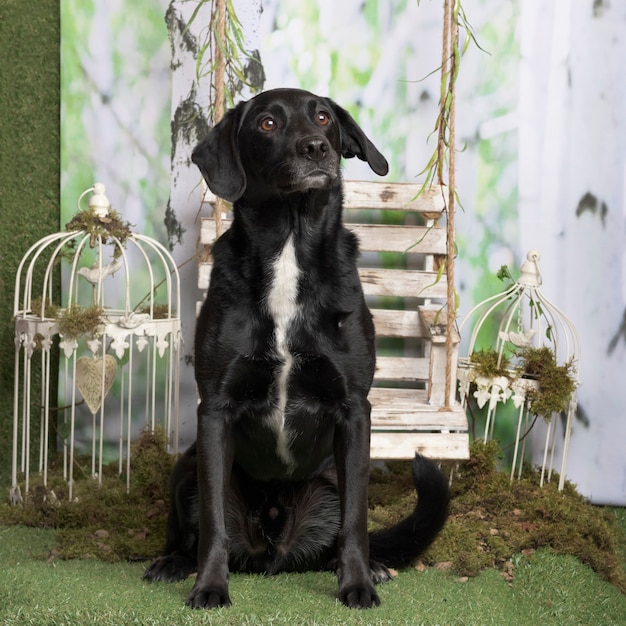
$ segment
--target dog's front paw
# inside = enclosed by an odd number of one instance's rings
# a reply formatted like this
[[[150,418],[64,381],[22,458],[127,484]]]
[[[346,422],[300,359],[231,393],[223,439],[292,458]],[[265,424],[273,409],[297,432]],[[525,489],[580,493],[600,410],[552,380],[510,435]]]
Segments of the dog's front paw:
[[[209,609],[221,607],[227,607],[231,605],[231,601],[228,592],[228,588],[216,585],[206,587],[194,586],[189,596],[186,601],[187,606],[196,609],[200,608]]]
[[[361,609],[371,608],[380,605],[380,600],[375,590],[373,585],[362,585],[348,588],[349,589],[340,590],[339,594],[339,598],[343,604],[350,608]]]
[[[167,582],[174,582],[186,579],[196,568],[196,562],[184,554],[172,554],[159,557],[153,561],[149,567],[144,572],[143,579],[152,582],[160,581]]]

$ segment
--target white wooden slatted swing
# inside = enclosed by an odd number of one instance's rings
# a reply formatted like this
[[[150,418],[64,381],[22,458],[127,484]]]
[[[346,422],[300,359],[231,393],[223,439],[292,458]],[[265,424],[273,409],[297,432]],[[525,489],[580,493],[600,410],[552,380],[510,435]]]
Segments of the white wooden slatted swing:
[[[388,356],[383,348],[378,347],[375,383],[369,395],[372,408],[371,457],[375,459],[411,459],[417,451],[431,458],[445,460],[461,460],[469,458],[468,424],[465,412],[454,399],[459,336],[453,336],[451,355],[447,355],[445,302],[447,295],[447,276],[444,270],[447,251],[446,229],[439,224],[445,205],[442,186],[431,185],[420,194],[421,184],[345,181],[345,224],[358,235],[365,264],[359,269],[363,288],[375,320],[377,343],[383,338],[401,338],[410,354]],[[200,242],[208,247],[215,241],[219,227],[226,229],[231,223],[224,214],[217,225],[213,209],[211,216],[202,218]],[[382,266],[381,253],[406,253],[406,269],[388,269]],[[205,291],[208,286],[211,268],[210,256],[206,255],[199,267],[199,287]],[[393,210],[404,216],[404,225],[385,225],[384,213]],[[207,190],[202,200],[214,209],[218,199]],[[447,400],[445,379],[448,357],[451,383]],[[397,302],[405,303],[401,309]]]

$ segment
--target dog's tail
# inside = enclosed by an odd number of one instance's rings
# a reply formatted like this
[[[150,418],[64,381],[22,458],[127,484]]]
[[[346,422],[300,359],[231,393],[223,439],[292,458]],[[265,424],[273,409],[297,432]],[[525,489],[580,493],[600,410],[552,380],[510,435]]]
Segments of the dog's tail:
[[[418,503],[411,515],[392,527],[370,533],[370,559],[391,567],[404,567],[410,565],[434,540],[442,528],[448,515],[449,493],[448,481],[432,461],[416,453],[412,467],[413,479],[418,495]]]

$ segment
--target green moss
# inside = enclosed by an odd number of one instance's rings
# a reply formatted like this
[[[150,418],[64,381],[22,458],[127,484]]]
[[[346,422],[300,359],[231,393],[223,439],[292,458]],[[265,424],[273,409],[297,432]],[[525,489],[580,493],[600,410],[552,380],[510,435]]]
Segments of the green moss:
[[[162,429],[156,428],[155,430],[145,429],[141,436],[133,444],[131,450],[131,467],[133,487],[141,496],[149,500],[164,499],[168,497],[167,487],[174,459],[167,451],[168,444],[167,437]]]
[[[521,479],[510,482],[508,474],[498,469],[499,445],[494,441],[473,443],[469,461],[455,469],[449,518],[441,534],[421,559],[426,565],[448,568],[458,576],[474,576],[486,568],[499,568],[507,577],[514,576],[515,555],[523,554],[529,557],[539,548],[548,548],[556,553],[573,555],[590,566],[603,578],[626,592],[626,578],[621,557],[626,537],[612,512],[590,505],[568,481],[562,493],[557,490],[558,478],[540,488],[537,469],[526,467]],[[126,493],[126,476],[118,476],[117,463],[105,467],[101,488],[91,476],[90,459],[80,458],[76,462],[74,494],[78,502],[67,503],[67,486],[57,472],[48,481],[59,501],[52,501],[49,490],[35,484],[30,499],[24,507],[0,506],[0,524],[19,524],[57,529],[58,547],[55,553],[58,558],[91,557],[107,561],[149,559],[158,555],[163,545],[169,495],[168,485],[173,459],[166,451],[164,433],[145,431],[133,446],[130,493]],[[405,517],[415,506],[416,498],[412,484],[410,461],[388,463],[387,469],[373,469],[370,480],[370,530],[387,526]]]
[[[576,490],[572,484],[566,481],[563,492],[558,491],[558,476],[554,475],[551,482],[541,488],[539,472],[534,468],[526,467],[521,478],[510,482],[507,474],[484,460],[489,457],[494,445],[479,442],[472,445],[471,462],[461,467],[454,480],[450,519],[441,535],[425,556],[433,560],[453,558],[457,572],[462,575],[474,575],[477,557],[474,552],[490,554],[494,566],[504,569],[515,554],[531,554],[535,549],[547,547],[559,554],[571,554],[590,566],[605,579],[626,591],[626,575],[618,554],[625,535],[612,514],[601,508],[590,505]],[[459,545],[455,538],[459,531],[456,526],[467,526],[467,520],[471,520],[472,531],[477,539],[473,546]],[[461,554],[469,549],[470,555]]]
[[[102,239],[103,244],[107,244],[113,238],[117,239],[123,246],[128,238],[132,233],[129,223],[122,220],[119,214],[111,208],[106,216],[102,217],[97,214],[93,208],[78,212],[66,225],[67,232],[80,231],[84,231],[90,234],[90,244],[92,248],[96,246],[98,238]],[[113,254],[113,258],[117,258],[121,255],[121,251],[119,247],[115,246]],[[72,240],[67,246],[73,247],[74,241]]]
[[[101,306],[95,305],[88,307],[84,307],[77,305],[73,305],[59,313],[57,318],[60,335],[76,338],[84,334],[95,335],[103,324],[102,317],[105,311]]]
[[[43,311],[43,318],[56,318],[59,313],[59,307],[51,302],[46,302]],[[35,315],[41,315],[42,300],[40,296],[32,299],[31,304],[30,311]]]
[[[573,362],[568,362],[563,365],[558,365],[553,351],[548,347],[544,346],[539,348],[527,347],[520,350],[519,355],[521,359],[520,369],[522,369],[525,375],[538,381],[539,387],[537,391],[533,390],[527,391],[531,413],[549,418],[554,413],[566,411],[576,385],[573,375]]]
[[[152,319],[168,319],[171,309],[167,304],[154,304],[152,310]],[[143,314],[150,314],[150,306],[144,306],[140,308],[139,312]]]
[[[499,355],[498,352],[492,349],[474,351],[470,356],[470,360],[475,369],[477,374],[487,377],[493,378],[501,376],[510,377],[509,361],[505,354]]]
[[[509,481],[509,473],[498,469],[498,460],[501,454],[498,442],[478,442],[472,444],[470,459],[454,471],[449,519],[441,534],[420,560],[427,565],[448,564],[453,572],[460,576],[474,576],[486,568],[499,568],[507,577],[514,576],[515,556],[521,554],[531,557],[538,548],[548,548],[559,554],[573,555],[590,566],[602,577],[626,592],[626,574],[624,570],[622,552],[626,536],[612,512],[589,504],[567,480],[563,492],[558,491],[558,476],[554,473],[551,482],[540,488],[540,475],[536,468],[526,467],[520,480]],[[410,463],[406,462],[400,479],[394,485],[395,472],[373,471],[370,483],[370,529],[388,525],[406,516],[415,504],[415,496],[407,479],[410,474]]]

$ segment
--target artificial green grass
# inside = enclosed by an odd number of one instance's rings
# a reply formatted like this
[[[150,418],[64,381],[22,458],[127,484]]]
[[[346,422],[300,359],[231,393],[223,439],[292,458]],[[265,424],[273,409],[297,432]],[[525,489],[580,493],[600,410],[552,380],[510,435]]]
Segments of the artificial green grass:
[[[10,473],[13,414],[13,371],[15,358],[13,308],[13,296],[16,272],[23,254],[41,237],[59,230],[60,182],[60,127],[59,42],[60,32],[58,0],[41,0],[34,2],[19,0],[0,0],[0,162],[0,485]]]
[[[610,509],[592,506],[566,480],[564,492],[557,491],[557,479],[541,487],[537,470],[527,466],[521,479],[510,482],[508,473],[498,469],[499,448],[496,442],[472,444],[470,460],[455,468],[449,518],[441,534],[422,557],[421,566],[441,567],[459,576],[475,576],[485,569],[497,568],[508,581],[516,575],[515,556],[521,554],[528,556],[542,548],[550,548],[554,553],[574,556],[592,568],[600,577],[626,592],[626,578],[623,555],[626,534],[624,526]],[[126,481],[118,473],[117,462],[105,467],[101,487],[92,479],[89,459],[77,458],[75,467],[74,502],[68,502],[67,484],[54,465],[49,473],[47,489],[34,475],[24,506],[10,506],[7,502],[0,504],[0,524],[56,529],[57,544],[53,555],[55,559],[94,558],[105,562],[150,560],[161,553],[168,505],[168,480],[174,458],[166,452],[166,440],[163,433],[146,430],[133,444],[130,493],[126,493]],[[369,511],[370,528],[388,527],[407,516],[416,503],[409,461],[388,463],[387,470],[375,469],[370,476]]]
[[[35,624],[117,626],[124,624],[161,625],[213,624],[218,625],[325,625],[348,624],[397,625],[410,624],[491,625],[515,624],[520,626],[584,624],[589,625],[625,624],[626,596],[573,557],[555,555],[548,551],[538,551],[531,557],[516,557],[515,580],[510,584],[493,568],[467,580],[435,569],[401,572],[395,580],[378,587],[382,603],[379,608],[363,611],[346,609],[336,599],[336,578],[329,573],[285,574],[271,577],[233,574],[231,582],[232,607],[213,611],[193,611],[184,607],[184,601],[193,583],[192,579],[175,584],[142,582],[144,563],[109,563],[93,560],[59,560],[49,557],[56,544],[55,531],[20,527],[1,527],[0,536],[0,623],[9,626],[15,624]]]
[[[35,487],[25,507],[0,506],[0,524],[14,524],[0,528],[0,562],[6,565],[0,572],[0,623],[7,624],[504,624],[626,624],[625,566],[626,510],[595,507],[586,502],[569,483],[561,494],[554,483],[539,488],[536,470],[528,467],[522,480],[509,483],[508,474],[497,469],[497,445],[475,443],[470,461],[455,471],[450,517],[442,533],[414,570],[402,571],[394,582],[379,587],[383,607],[366,612],[350,611],[336,602],[336,578],[330,573],[285,574],[277,576],[233,575],[231,589],[234,606],[227,610],[194,612],[183,607],[194,580],[173,584],[145,584],[141,579],[147,560],[159,553],[163,540],[167,494],[167,480],[173,459],[165,453],[163,436],[146,431],[134,444],[131,494],[126,494],[123,482],[110,467],[99,490],[85,469],[75,487],[80,503],[67,503],[63,480],[53,486],[62,502],[50,502],[43,487]],[[370,483],[370,526],[385,526],[406,515],[416,502],[407,463],[392,463],[387,471],[373,471]]]

